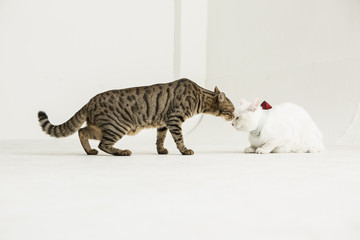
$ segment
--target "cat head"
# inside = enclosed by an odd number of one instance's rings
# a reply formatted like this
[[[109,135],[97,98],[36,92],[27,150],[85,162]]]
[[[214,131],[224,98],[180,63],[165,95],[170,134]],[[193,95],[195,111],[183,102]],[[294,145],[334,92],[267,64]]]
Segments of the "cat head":
[[[217,87],[215,87],[214,92],[214,99],[211,105],[211,113],[216,116],[224,117],[227,121],[231,121],[234,117],[234,111],[235,109],[231,101],[226,97],[225,93],[221,92],[220,91]]]
[[[246,99],[241,99],[240,102],[239,106],[236,108],[235,112],[235,116],[232,122],[232,125],[236,130],[241,131],[249,132],[257,128],[257,127],[259,123],[259,114],[258,114],[261,109],[261,107],[259,107],[260,103],[260,102],[259,98],[256,98],[252,103],[245,100]]]

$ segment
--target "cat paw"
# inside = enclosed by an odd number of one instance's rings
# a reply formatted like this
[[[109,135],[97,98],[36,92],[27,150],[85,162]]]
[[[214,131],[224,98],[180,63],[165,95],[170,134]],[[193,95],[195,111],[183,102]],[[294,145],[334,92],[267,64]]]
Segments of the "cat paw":
[[[306,153],[315,153],[323,151],[323,147],[312,147],[308,148],[305,152]]]
[[[190,149],[188,149],[186,150],[180,153],[182,153],[182,155],[193,155],[194,153],[194,151]]]
[[[98,153],[99,152],[95,149],[92,149],[88,152],[86,152],[88,156],[89,155],[97,155]]]
[[[245,148],[244,151],[246,153],[255,153],[255,148],[251,147],[247,147],[249,148]]]
[[[271,153],[263,148],[257,148],[255,152],[257,154],[266,154]]]
[[[118,150],[120,151],[113,155],[120,156],[131,156],[132,152],[129,150]]]
[[[168,150],[165,148],[161,149],[157,149],[158,154],[168,154]]]

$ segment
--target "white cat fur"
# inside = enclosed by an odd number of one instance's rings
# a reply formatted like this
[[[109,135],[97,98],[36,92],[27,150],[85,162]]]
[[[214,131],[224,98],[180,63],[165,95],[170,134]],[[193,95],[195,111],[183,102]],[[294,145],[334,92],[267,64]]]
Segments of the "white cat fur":
[[[287,153],[291,152],[300,153],[310,153],[323,151],[324,148],[322,140],[322,134],[308,113],[300,106],[290,103],[286,103],[275,106],[269,110],[263,110],[259,104],[260,102],[258,98],[252,103],[250,103],[243,99],[239,102],[241,103],[235,111],[235,117],[232,124],[236,130],[241,131],[249,132],[249,139],[251,146],[244,150],[245,153],[256,153],[260,154],[271,153]],[[268,116],[259,135],[257,136],[250,134],[250,132],[258,128],[259,124],[264,113],[264,111],[268,111]]]

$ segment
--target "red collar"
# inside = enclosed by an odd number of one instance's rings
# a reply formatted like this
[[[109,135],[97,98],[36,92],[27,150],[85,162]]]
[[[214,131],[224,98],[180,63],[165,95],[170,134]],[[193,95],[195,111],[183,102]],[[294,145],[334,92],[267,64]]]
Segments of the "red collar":
[[[272,106],[268,103],[265,101],[263,101],[261,105],[262,109],[264,110],[268,110],[272,108]]]

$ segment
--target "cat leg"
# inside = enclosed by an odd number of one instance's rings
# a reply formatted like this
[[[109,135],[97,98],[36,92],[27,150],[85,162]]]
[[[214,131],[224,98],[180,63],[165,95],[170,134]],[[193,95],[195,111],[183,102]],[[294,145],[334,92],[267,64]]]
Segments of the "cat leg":
[[[272,152],[275,148],[280,146],[282,145],[282,141],[274,140],[269,140],[269,141],[265,143],[262,147],[256,149],[255,153],[260,154],[267,154]]]
[[[94,125],[90,124],[84,128],[81,128],[78,132],[79,138],[82,145],[85,151],[88,155],[94,155],[98,154],[98,151],[96,149],[92,149],[89,143],[89,139],[101,140],[102,136],[102,132],[100,128],[99,128]]]
[[[189,149],[186,148],[184,144],[183,139],[182,130],[180,125],[183,122],[180,122],[182,121],[177,122],[173,120],[169,122],[171,123],[167,123],[167,126],[180,152],[184,155],[192,155],[194,154],[193,150]],[[181,123],[179,125],[179,122]]]
[[[165,148],[164,147],[164,142],[168,128],[166,127],[159,127],[161,128],[157,128],[157,142],[156,140],[157,150],[158,154],[168,154],[168,150]]]
[[[255,153],[256,148],[254,146],[250,146],[250,147],[244,149],[244,152],[247,153]]]
[[[121,132],[114,132],[114,130],[110,129],[106,129],[102,131],[102,138],[99,145],[99,149],[100,149],[105,152],[116,156],[129,156],[133,153],[129,150],[121,150],[113,147],[113,145],[125,135],[125,133]]]

